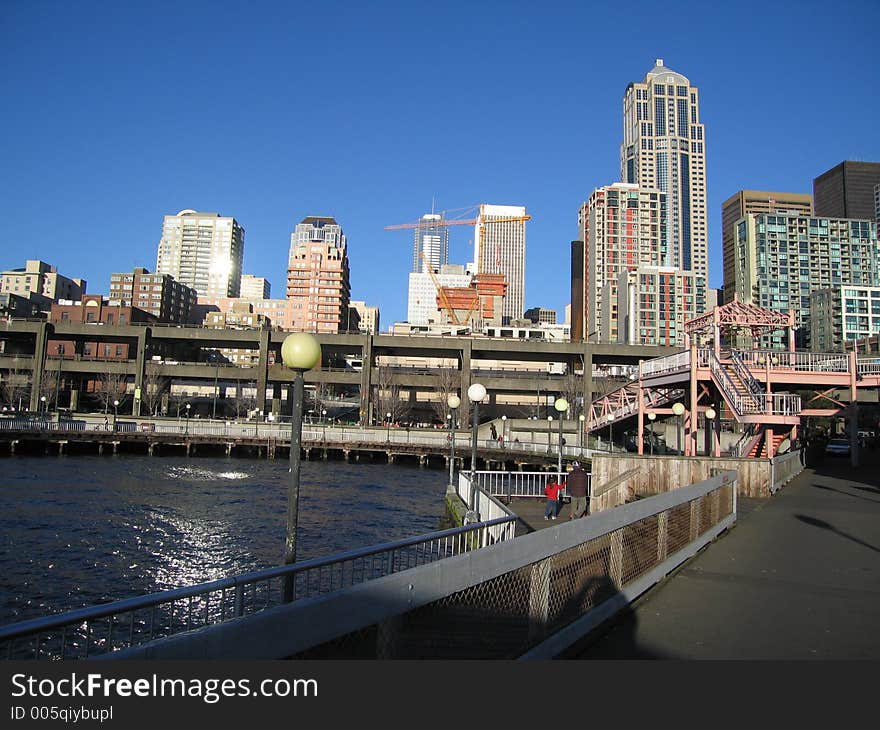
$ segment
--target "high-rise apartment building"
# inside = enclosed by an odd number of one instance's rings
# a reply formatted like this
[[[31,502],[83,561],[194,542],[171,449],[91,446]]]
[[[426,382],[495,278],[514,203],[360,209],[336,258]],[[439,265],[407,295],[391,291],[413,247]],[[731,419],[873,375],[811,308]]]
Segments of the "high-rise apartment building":
[[[80,300],[86,291],[86,281],[78,278],[73,279],[60,275],[57,271],[56,267],[39,260],[27,260],[24,268],[7,270],[0,274],[0,293],[9,293],[27,297],[32,293],[55,301],[62,300]]]
[[[522,317],[524,310],[526,232],[525,223],[528,218],[525,207],[515,206],[488,205],[484,204],[479,207],[479,214],[475,228],[475,251],[474,260],[477,274],[504,274],[506,281],[506,290],[501,316],[505,323]]]
[[[416,325],[426,325],[433,321],[439,321],[438,314],[438,290],[436,284],[442,287],[466,287],[470,286],[472,279],[471,273],[467,272],[464,266],[447,264],[441,267],[438,273],[431,274],[426,272],[410,273],[409,278],[407,322]]]
[[[219,297],[239,297],[244,243],[244,229],[231,217],[222,217],[217,213],[209,213],[186,209],[175,215],[164,216],[162,236],[158,248],[156,273],[172,275],[177,281],[195,289],[199,295]]]
[[[348,330],[349,319],[350,287],[346,237],[334,217],[321,217],[309,216],[297,225],[291,236],[287,282],[287,296],[292,302],[295,329],[320,333],[335,333]]]
[[[684,323],[706,309],[705,299],[706,293],[705,282],[694,273],[673,267],[641,266],[635,269],[621,272],[618,279],[616,295],[619,323],[617,335],[617,342],[628,344],[671,346],[683,346],[685,341]],[[606,283],[603,298],[603,308],[611,305],[611,285]]]
[[[665,264],[687,270],[706,280],[708,272],[708,246],[704,125],[700,122],[698,89],[683,75],[665,67],[662,58],[658,60],[642,81],[630,83],[624,95],[624,138],[620,150],[621,180],[645,188],[659,190],[666,194],[668,211],[663,239],[668,243],[669,257]]]
[[[244,274],[241,276],[241,283],[239,297],[249,299],[270,299],[271,285],[267,278]]]
[[[448,229],[442,223],[442,215],[432,213],[424,215],[414,231],[414,238],[412,272],[426,272],[429,266],[436,272],[444,265],[448,263]]]
[[[880,225],[880,182],[874,188],[874,199],[875,221]]]
[[[627,183],[616,183],[595,189],[579,211],[579,228],[584,244],[583,273],[584,291],[584,338],[588,341],[618,342],[617,284],[621,273],[642,266],[669,266],[671,257],[665,236],[668,215],[666,194],[658,190]],[[602,307],[603,293],[607,284],[610,288],[606,299],[607,307]]]
[[[874,218],[873,194],[874,186],[880,183],[880,162],[844,161],[815,178],[813,182],[813,192],[816,215],[834,218],[867,219]]]
[[[811,309],[809,322],[810,332],[810,349],[817,352],[827,352],[844,351],[847,342],[853,342],[874,336],[880,333],[880,287],[856,287],[852,285],[839,285],[811,292]]]
[[[165,274],[152,274],[144,267],[136,267],[132,272],[116,273],[111,274],[109,295],[108,299],[111,305],[131,306],[152,314],[160,322],[181,324],[193,322],[193,309],[197,302],[197,294],[195,290],[174,280],[172,276]]]
[[[775,213],[802,215],[810,216],[813,212],[813,200],[811,194],[749,190],[740,190],[722,203],[723,282],[723,303],[733,302],[735,285],[736,245],[736,222],[748,214]]]
[[[840,219],[793,215],[750,214],[736,222],[736,258],[734,274],[734,289],[739,301],[782,312],[795,310],[799,344],[806,345],[811,307],[810,293],[814,290],[841,285],[880,286],[880,247],[877,236],[877,224],[869,220]]]
[[[537,324],[546,324],[557,325],[557,314],[556,310],[540,307],[529,308],[524,314],[523,318]]]
[[[357,311],[359,318],[359,325],[360,331],[370,334],[379,334],[380,330],[380,312],[378,307],[368,305],[363,301],[351,301],[350,306]]]

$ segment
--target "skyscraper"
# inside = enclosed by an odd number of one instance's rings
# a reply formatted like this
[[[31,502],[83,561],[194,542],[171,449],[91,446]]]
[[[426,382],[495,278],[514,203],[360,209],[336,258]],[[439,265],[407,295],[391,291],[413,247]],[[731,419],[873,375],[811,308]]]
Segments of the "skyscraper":
[[[814,208],[811,194],[747,190],[741,190],[722,203],[722,226],[724,294],[722,303],[728,303],[734,300],[736,255],[736,222],[748,214],[773,213],[790,213],[811,216]]]
[[[667,195],[668,214],[665,235],[670,255],[666,265],[691,271],[707,281],[708,253],[704,126],[699,120],[699,90],[683,75],[665,67],[662,59],[657,59],[656,63],[641,82],[630,82],[624,96],[624,137],[620,152],[622,181],[662,191]]]
[[[201,296],[234,297],[239,296],[244,242],[244,229],[231,217],[222,217],[217,213],[198,212],[187,208],[174,215],[165,215],[162,234],[158,247],[156,274],[170,274],[178,282],[193,288]]]
[[[346,247],[346,238],[341,228],[332,216],[317,217],[309,216],[297,225],[291,237],[287,283],[287,296],[292,302],[295,329],[320,333],[334,333],[346,331],[348,327],[350,298],[349,266]]]
[[[425,214],[414,231],[414,239],[412,272],[421,272],[426,273],[429,265],[435,272],[439,271],[440,267],[448,263],[448,229],[441,224],[442,218],[441,214]]]
[[[584,288],[584,338],[589,341],[618,342],[618,324],[617,289],[621,273],[643,266],[668,266],[669,255],[664,234],[668,216],[666,195],[657,189],[643,188],[629,183],[616,183],[596,189],[582,206],[579,213],[579,226],[584,246],[582,281]]]
[[[825,217],[859,219],[874,218],[873,199],[873,187],[880,182],[880,162],[847,161],[842,162],[814,179],[813,188],[816,215]]]
[[[475,228],[475,251],[474,260],[477,274],[505,274],[507,287],[502,310],[502,316],[504,323],[521,318],[524,310],[525,266],[525,254],[526,240],[525,223],[528,218],[525,207],[492,205],[482,204]]]

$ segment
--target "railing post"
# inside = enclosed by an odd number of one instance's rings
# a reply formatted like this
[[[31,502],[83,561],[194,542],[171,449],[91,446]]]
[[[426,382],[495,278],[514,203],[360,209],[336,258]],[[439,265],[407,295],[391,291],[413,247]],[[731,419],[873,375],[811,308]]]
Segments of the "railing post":
[[[234,615],[238,617],[242,616],[244,612],[243,607],[243,594],[244,590],[242,585],[235,585],[234,602]]]
[[[618,589],[622,587],[623,583],[623,530],[619,529],[612,532],[610,536],[609,576]]]
[[[658,515],[657,530],[657,562],[660,563],[666,559],[668,552],[668,520],[669,514],[667,510]]]
[[[529,639],[533,640],[541,637],[545,633],[549,615],[549,595],[551,558],[546,558],[532,566],[530,578],[529,611]]]
[[[700,533],[700,520],[699,499],[695,499],[690,504],[689,535],[690,542],[696,540]]]

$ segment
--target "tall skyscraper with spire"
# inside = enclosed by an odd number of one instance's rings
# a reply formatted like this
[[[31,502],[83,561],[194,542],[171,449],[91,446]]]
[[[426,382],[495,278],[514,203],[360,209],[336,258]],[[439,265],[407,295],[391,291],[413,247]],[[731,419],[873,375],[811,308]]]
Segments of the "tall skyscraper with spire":
[[[663,264],[690,271],[707,281],[708,257],[706,183],[704,125],[700,122],[698,89],[683,75],[665,67],[662,59],[658,59],[642,81],[629,83],[624,96],[624,137],[620,152],[622,181],[665,192],[667,201],[666,235],[668,258]]]
[[[435,272],[448,263],[448,230],[442,223],[442,217],[439,213],[424,214],[414,232],[414,239],[412,272],[428,273],[428,266]]]

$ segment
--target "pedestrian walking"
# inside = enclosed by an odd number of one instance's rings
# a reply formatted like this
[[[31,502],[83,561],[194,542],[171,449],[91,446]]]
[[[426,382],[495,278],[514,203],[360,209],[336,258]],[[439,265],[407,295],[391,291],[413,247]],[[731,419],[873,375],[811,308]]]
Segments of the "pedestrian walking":
[[[559,502],[559,494],[565,488],[554,479],[550,479],[544,490],[545,495],[547,499],[545,507],[544,520],[555,520],[558,514]]]
[[[571,499],[570,506],[570,515],[569,520],[586,516],[587,510],[587,490],[588,478],[587,474],[581,467],[579,462],[575,461],[572,466],[572,471],[568,474],[566,482],[568,495]]]

